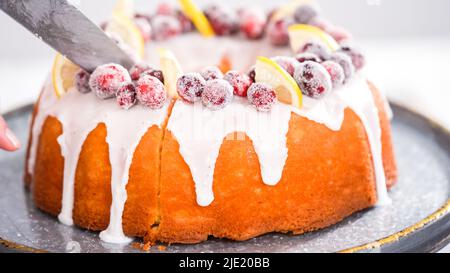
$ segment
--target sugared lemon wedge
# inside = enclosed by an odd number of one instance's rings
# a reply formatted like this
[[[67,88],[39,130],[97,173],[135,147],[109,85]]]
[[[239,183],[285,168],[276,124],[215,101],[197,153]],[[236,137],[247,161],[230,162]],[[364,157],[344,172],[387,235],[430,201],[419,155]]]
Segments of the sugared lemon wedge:
[[[195,4],[192,0],[179,0],[182,10],[185,14],[193,23],[197,29],[203,36],[207,37],[211,37],[215,35],[213,28],[204,14]]]
[[[272,86],[276,90],[278,101],[300,108],[302,107],[302,94],[301,90],[296,82],[293,77],[274,61],[268,58],[264,57],[258,57],[255,68],[256,76],[256,82],[266,83]]]
[[[285,4],[280,6],[274,13],[270,19],[272,20],[270,21],[275,21],[284,18],[292,16],[298,7],[307,4],[314,2],[313,0],[291,0]]]
[[[160,66],[163,73],[164,78],[164,82],[166,90],[169,96],[173,98],[178,98],[177,87],[176,88],[177,81],[182,75],[184,73],[178,60],[175,56],[172,51],[163,48],[159,50],[160,62]]]
[[[129,46],[136,51],[138,55],[142,58],[144,57],[145,45],[144,39],[139,29],[135,24],[132,19],[123,14],[115,12],[111,19],[108,23],[105,31],[107,32],[116,34],[121,37],[124,42]]]
[[[74,86],[75,74],[81,69],[77,65],[73,64],[70,60],[66,59],[63,55],[57,54],[54,61],[52,69],[52,83],[56,94],[58,98],[62,97],[63,95],[67,93],[70,88]]]
[[[131,19],[132,18],[133,18],[135,10],[134,9],[134,4],[133,0],[117,0],[115,5],[113,9],[113,16],[120,15],[120,16],[124,16]]]
[[[299,49],[303,47],[306,43],[313,42],[317,41],[322,43],[328,47],[331,51],[335,51],[339,49],[339,45],[334,39],[334,38],[319,28],[314,26],[303,24],[297,24],[289,27],[288,29],[290,40],[291,47],[294,52],[298,52]]]

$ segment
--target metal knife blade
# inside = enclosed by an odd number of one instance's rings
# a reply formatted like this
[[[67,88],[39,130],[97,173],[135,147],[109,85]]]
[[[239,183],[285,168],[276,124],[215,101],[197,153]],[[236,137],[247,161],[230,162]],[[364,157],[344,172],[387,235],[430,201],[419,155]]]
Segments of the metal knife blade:
[[[118,63],[129,69],[134,64],[133,60],[112,40],[97,26],[86,17],[82,12],[65,0],[0,0],[0,9],[9,15],[39,38],[58,51],[74,63],[91,73],[97,66],[107,63]]]

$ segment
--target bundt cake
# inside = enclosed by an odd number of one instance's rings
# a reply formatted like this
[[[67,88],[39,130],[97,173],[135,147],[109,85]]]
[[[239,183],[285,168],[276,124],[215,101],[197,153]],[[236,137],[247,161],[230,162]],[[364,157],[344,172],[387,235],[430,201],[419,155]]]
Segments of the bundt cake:
[[[126,17],[140,32],[142,40],[150,40],[146,46],[146,63],[139,62],[133,68],[125,68],[117,64],[105,64],[92,71],[79,70],[67,60],[58,55],[50,78],[45,84],[33,115],[27,159],[25,180],[38,208],[59,218],[62,223],[101,232],[99,237],[106,242],[125,243],[132,237],[143,237],[146,242],[195,243],[207,240],[209,236],[239,240],[246,240],[265,233],[278,232],[299,234],[329,226],[356,212],[376,205],[389,203],[387,191],[396,181],[397,172],[392,146],[389,109],[384,97],[364,75],[364,56],[347,43],[351,38],[349,34],[331,25],[326,26],[313,5],[299,4],[289,9],[285,6],[266,16],[264,12],[252,9],[235,11],[214,5],[201,12],[189,1],[181,0],[182,11],[162,3],[154,16],[136,15]],[[129,48],[138,43],[128,43]]]

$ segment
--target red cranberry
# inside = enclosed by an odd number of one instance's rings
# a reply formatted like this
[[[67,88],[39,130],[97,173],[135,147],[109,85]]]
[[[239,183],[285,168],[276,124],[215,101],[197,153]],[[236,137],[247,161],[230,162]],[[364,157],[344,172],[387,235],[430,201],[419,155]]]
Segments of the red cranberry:
[[[267,18],[263,10],[257,9],[248,9],[241,11],[240,18],[240,28],[241,32],[245,34],[248,39],[258,39],[262,38],[264,34],[267,21]]]
[[[164,76],[162,71],[161,70],[151,69],[146,71],[145,71],[139,76],[141,77],[146,76],[146,75],[155,77],[163,83],[164,83]]]
[[[182,31],[184,33],[190,32],[194,30],[195,28],[192,22],[183,12],[178,10],[176,13],[176,17],[177,17],[181,25]]]
[[[283,46],[288,45],[289,41],[288,27],[291,23],[290,20],[285,18],[286,19],[281,19],[274,22],[269,23],[267,30],[267,32],[270,42],[274,45],[279,46]]]
[[[301,48],[299,53],[306,53],[304,52],[316,54],[317,56],[323,60],[327,60],[330,58],[331,52],[324,44],[317,42],[309,42],[304,45],[303,48]]]
[[[140,31],[142,36],[144,40],[144,42],[148,42],[151,40],[152,34],[152,29],[150,24],[148,20],[144,18],[135,18],[134,21],[135,24]]]
[[[341,86],[344,83],[345,79],[345,74],[343,68],[337,63],[333,61],[326,61],[322,63],[322,64],[328,72],[330,74],[333,87],[334,88]]]
[[[169,39],[178,35],[182,32],[181,25],[179,21],[175,17],[166,15],[158,15],[154,17],[153,16],[151,24],[153,31],[154,39],[160,41]]]
[[[294,74],[294,78],[299,85],[301,89],[303,94],[313,98],[319,98],[323,96],[327,93],[332,90],[332,85],[331,78],[327,70],[320,64],[315,62],[308,61],[298,65],[296,69]]]
[[[355,68],[350,57],[344,53],[340,52],[336,52],[332,54],[331,59],[333,61],[337,63],[343,68],[345,76],[345,82],[346,82],[352,78],[355,73]]]
[[[297,24],[307,24],[319,14],[319,13],[316,7],[312,5],[301,5],[295,10],[294,14],[294,18]]]
[[[203,105],[211,110],[218,110],[223,108],[229,103],[230,103],[233,97],[233,87],[226,81],[221,79],[212,80],[207,82],[205,86],[204,90],[202,94],[202,101]]]
[[[237,14],[231,9],[227,7],[215,5],[213,4],[206,8],[204,12],[212,27],[215,33],[220,36],[229,35],[236,33],[239,29]]]
[[[256,71],[254,65],[249,71],[247,74],[253,83],[254,82],[256,81]]]
[[[349,33],[346,29],[339,27],[334,26],[327,29],[328,34],[330,34],[338,43],[342,43],[343,41],[352,40],[352,36],[350,32]]]
[[[140,78],[141,74],[145,72],[146,71],[153,70],[148,64],[144,63],[138,63],[134,65],[129,71],[131,78],[133,81],[137,81]]]
[[[187,102],[195,102],[200,100],[203,91],[206,84],[205,79],[198,73],[188,73],[179,78],[177,82],[177,91],[181,98]]]
[[[89,85],[91,89],[99,98],[104,99],[110,98],[114,96],[122,85],[132,82],[130,76],[126,69],[120,65],[116,64],[106,64],[96,68],[92,74],[89,81]]]
[[[306,61],[311,61],[321,63],[319,62],[323,62],[322,61],[317,55],[313,53],[306,52],[304,53],[297,54],[297,56],[295,57],[298,62],[302,63]]]
[[[234,90],[234,95],[237,95],[242,97],[246,97],[247,95],[247,91],[250,86],[252,83],[252,81],[248,75],[239,73],[240,72],[234,71],[230,71],[225,74],[224,79],[230,83]]]
[[[270,111],[272,107],[277,101],[276,93],[274,89],[270,86],[266,84],[262,83],[254,83],[249,87],[247,97],[249,101],[258,111],[265,112]]]
[[[216,66],[207,66],[209,67],[205,67],[201,72],[202,77],[207,81],[217,79],[223,79],[223,74],[221,70]]]
[[[91,92],[89,85],[90,74],[84,70],[80,69],[75,76],[75,82],[77,90],[82,93],[87,93]]]
[[[340,52],[342,52],[348,55],[352,60],[352,62],[356,70],[360,70],[364,67],[366,62],[365,57],[358,49],[348,46],[343,46],[342,48],[341,46]]]
[[[272,60],[276,62],[279,65],[287,72],[292,76],[293,76],[295,69],[295,68],[299,63],[295,58],[283,56],[276,56],[278,57],[273,57]]]
[[[160,80],[153,76],[145,75],[140,78],[136,84],[136,88],[137,98],[140,103],[152,109],[158,109],[162,108],[165,103],[167,99],[167,94],[163,84]]]
[[[127,110],[136,104],[136,94],[134,85],[131,83],[123,85],[116,94],[116,98],[117,102],[121,108]]]
[[[174,15],[175,12],[175,8],[173,4],[171,3],[164,2],[159,4],[158,5],[156,10],[156,14],[159,15]]]

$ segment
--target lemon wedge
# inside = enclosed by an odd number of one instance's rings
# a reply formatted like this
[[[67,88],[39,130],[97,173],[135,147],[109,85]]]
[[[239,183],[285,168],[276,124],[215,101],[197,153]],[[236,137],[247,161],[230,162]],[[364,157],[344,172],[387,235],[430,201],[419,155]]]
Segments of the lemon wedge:
[[[275,90],[279,101],[293,106],[298,108],[302,108],[302,94],[301,90],[296,82],[293,77],[274,61],[268,58],[264,57],[258,57],[255,68],[256,76],[256,82],[266,83],[272,86]]]
[[[160,62],[160,66],[163,73],[165,87],[170,97],[175,98],[179,98],[176,85],[178,79],[182,76],[183,72],[181,66],[179,62],[173,53],[169,50],[161,48],[163,49],[159,49]]]
[[[193,23],[197,29],[203,36],[207,37],[211,37],[215,35],[213,28],[204,14],[195,4],[192,0],[179,0],[180,5],[182,10],[185,14]]]
[[[125,43],[138,53],[138,55],[142,58],[144,57],[145,45],[144,39],[139,29],[135,24],[132,19],[129,18],[123,14],[116,12],[114,12],[112,18],[108,23],[105,31],[111,33],[118,34]]]
[[[312,3],[314,1],[312,0],[291,0],[285,4],[280,6],[275,12],[270,19],[272,20],[270,21],[275,21],[284,18],[292,16],[298,7],[303,5]]]
[[[80,70],[80,68],[62,55],[58,53],[55,58],[52,69],[52,82],[56,96],[59,98],[66,94],[70,88],[74,86],[75,77],[76,73]]]
[[[290,41],[291,47],[294,52],[298,52],[299,49],[303,47],[306,43],[311,42],[318,41],[322,43],[326,46],[332,51],[335,51],[339,49],[339,45],[334,38],[319,28],[314,26],[302,24],[297,24],[289,27],[288,30]]]
[[[134,4],[133,0],[117,0],[112,12],[113,16],[118,16],[116,15],[123,16],[124,16],[131,19],[134,15]]]

